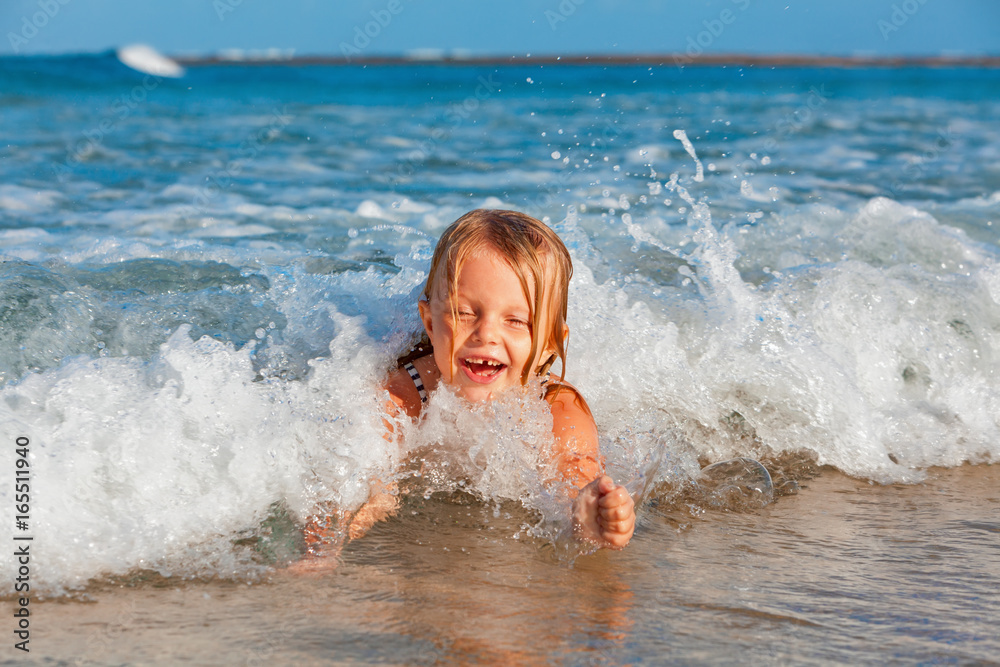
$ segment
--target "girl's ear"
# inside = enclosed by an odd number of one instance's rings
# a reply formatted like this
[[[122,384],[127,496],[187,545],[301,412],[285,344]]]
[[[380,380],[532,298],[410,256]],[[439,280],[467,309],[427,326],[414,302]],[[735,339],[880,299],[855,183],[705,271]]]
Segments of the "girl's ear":
[[[550,368],[557,358],[554,353],[548,356],[538,368],[536,372],[537,375],[544,375],[548,372]]]
[[[428,338],[433,338],[433,330],[432,319],[429,302],[424,299],[420,299],[418,302],[418,306],[419,314],[425,328]]]
[[[550,346],[543,351],[541,356],[544,359],[538,369],[538,374],[545,374],[558,358],[556,350]],[[564,345],[569,334],[569,330],[568,326],[564,325],[562,335],[562,341]]]
[[[552,354],[553,362],[557,354],[557,349],[549,344],[543,351],[541,356],[546,357]],[[561,339],[561,341],[565,347],[565,344],[569,334],[569,329],[567,325],[563,325],[563,329]],[[549,362],[551,365],[552,361]]]

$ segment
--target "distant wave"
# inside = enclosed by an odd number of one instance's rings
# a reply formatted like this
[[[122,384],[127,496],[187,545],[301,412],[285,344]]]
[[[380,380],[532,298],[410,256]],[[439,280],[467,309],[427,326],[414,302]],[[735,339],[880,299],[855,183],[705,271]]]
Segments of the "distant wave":
[[[138,44],[121,47],[116,50],[117,57],[125,65],[137,71],[162,77],[178,78],[184,75],[184,68],[174,61],[161,54],[148,45]]]
[[[159,55],[151,49],[145,54],[130,47],[125,47],[101,52],[0,56],[0,94],[13,94],[30,91],[36,95],[42,88],[51,86],[64,91],[99,88],[109,85],[131,85],[144,76],[153,76],[165,79],[175,80],[186,74],[185,69],[173,60]]]

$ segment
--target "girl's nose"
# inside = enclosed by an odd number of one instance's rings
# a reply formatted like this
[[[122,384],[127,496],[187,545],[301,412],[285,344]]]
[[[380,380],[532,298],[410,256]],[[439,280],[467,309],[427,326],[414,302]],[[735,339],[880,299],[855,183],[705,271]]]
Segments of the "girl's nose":
[[[486,344],[495,343],[499,342],[499,322],[492,318],[479,318],[477,325],[473,332],[473,339]]]

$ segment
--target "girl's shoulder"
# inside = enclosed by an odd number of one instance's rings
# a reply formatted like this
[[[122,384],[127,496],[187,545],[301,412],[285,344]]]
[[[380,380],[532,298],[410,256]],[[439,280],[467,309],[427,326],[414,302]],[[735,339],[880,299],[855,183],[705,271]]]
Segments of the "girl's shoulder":
[[[588,439],[596,442],[597,434],[595,421],[588,404],[578,389],[564,380],[550,379],[546,384],[544,398],[549,404],[556,427],[576,429]]]
[[[572,403],[576,403],[589,414],[590,411],[584,398],[578,389],[573,385],[567,381],[549,377],[544,383],[544,399],[552,405],[557,402],[561,404]]]

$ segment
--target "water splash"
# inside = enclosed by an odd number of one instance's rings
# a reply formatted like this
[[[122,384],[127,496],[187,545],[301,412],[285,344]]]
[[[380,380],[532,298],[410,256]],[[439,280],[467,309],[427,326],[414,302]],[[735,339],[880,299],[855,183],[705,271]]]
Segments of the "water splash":
[[[695,162],[696,166],[696,173],[693,178],[694,181],[700,183],[704,181],[704,168],[696,153],[695,149],[692,143],[689,139],[685,131],[681,129],[675,129],[673,132],[673,137],[681,142],[687,152]]]

